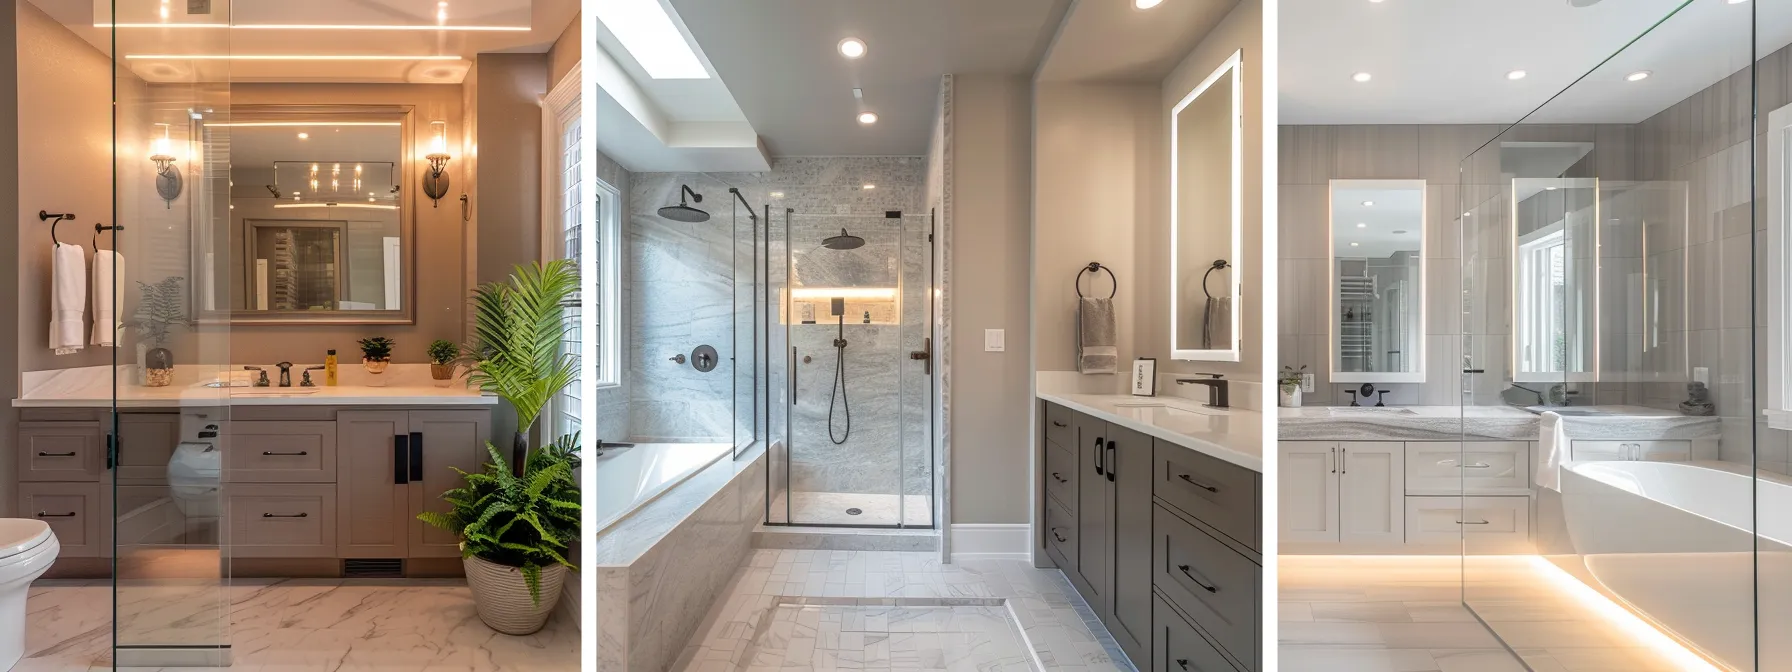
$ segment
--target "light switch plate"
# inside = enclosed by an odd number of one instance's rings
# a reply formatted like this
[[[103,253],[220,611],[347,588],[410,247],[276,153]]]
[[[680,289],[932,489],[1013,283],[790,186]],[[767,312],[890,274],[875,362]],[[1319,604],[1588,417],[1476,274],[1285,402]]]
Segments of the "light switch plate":
[[[1700,383],[1705,384],[1709,387],[1710,381],[1709,367],[1693,367],[1693,381]]]
[[[1313,393],[1315,390],[1315,375],[1311,373],[1301,374],[1301,382],[1300,386],[1303,393]]]
[[[1005,352],[1005,329],[985,329],[984,347],[986,352]]]

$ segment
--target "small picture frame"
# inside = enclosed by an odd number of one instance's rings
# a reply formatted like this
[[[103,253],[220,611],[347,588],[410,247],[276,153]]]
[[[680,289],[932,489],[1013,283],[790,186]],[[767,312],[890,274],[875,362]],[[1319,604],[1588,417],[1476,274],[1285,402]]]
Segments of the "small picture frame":
[[[1157,392],[1155,388],[1157,363],[1156,358],[1142,357],[1137,359],[1132,363],[1131,394],[1135,396],[1155,397]]]

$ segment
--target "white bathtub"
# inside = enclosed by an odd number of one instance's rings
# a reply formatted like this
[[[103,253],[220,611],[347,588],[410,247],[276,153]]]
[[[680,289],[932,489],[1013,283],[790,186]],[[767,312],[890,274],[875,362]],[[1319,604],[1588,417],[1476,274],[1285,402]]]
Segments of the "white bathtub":
[[[1737,670],[1753,670],[1757,603],[1759,607],[1761,670],[1792,670],[1792,577],[1792,480],[1771,473],[1753,479],[1747,466],[1722,462],[1613,461],[1570,463],[1563,472],[1562,503],[1569,539],[1588,572],[1606,591],[1681,640]]]
[[[595,477],[596,515],[597,524],[594,533],[599,533],[710,464],[730,454],[732,448],[726,443],[640,443],[628,448],[607,448],[600,451],[601,455],[593,459],[593,473]]]

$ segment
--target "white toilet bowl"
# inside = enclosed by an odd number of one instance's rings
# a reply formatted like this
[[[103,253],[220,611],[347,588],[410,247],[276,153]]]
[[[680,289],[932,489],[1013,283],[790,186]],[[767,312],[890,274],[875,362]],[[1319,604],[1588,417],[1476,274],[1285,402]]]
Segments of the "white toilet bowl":
[[[0,518],[0,669],[10,670],[22,657],[25,647],[27,600],[30,584],[47,571],[58,555],[60,548],[58,540],[45,522],[34,519]]]
[[[167,472],[171,495],[179,511],[191,521],[195,519],[216,519],[220,514],[221,460],[222,452],[209,442],[199,441],[184,441],[178,445],[169,463]]]

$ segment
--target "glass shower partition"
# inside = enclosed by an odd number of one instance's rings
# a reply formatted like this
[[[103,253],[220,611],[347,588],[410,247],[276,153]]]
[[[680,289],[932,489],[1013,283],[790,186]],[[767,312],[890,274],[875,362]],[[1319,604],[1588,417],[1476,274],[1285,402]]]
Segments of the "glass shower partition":
[[[112,288],[120,326],[113,352],[114,390],[100,505],[113,582],[113,664],[118,667],[229,666],[231,542],[244,527],[235,522],[247,505],[233,507],[222,480],[224,457],[234,440],[230,425],[231,344],[229,263],[231,255],[229,134],[231,69],[232,31],[196,29],[232,25],[232,2],[187,3],[173,20],[165,3],[96,3],[96,24],[103,24],[113,58],[111,212],[80,219],[81,226],[102,225],[92,236],[96,255],[119,254],[122,270]],[[127,57],[136,54],[204,54],[205,59]],[[178,29],[145,29],[172,20],[183,25]],[[69,26],[79,35],[95,30],[95,25]]]

